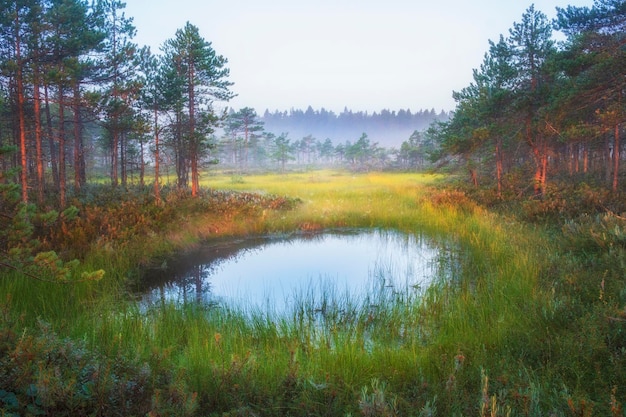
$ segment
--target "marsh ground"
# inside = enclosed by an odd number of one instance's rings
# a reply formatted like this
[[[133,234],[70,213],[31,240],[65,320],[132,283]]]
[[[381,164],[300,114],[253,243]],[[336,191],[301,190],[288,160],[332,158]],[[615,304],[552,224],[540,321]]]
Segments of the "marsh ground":
[[[64,284],[31,279],[14,271],[0,279],[0,295],[5,302],[2,310],[0,406],[5,414],[105,414],[298,416],[303,415],[414,415],[461,416],[620,415],[625,383],[623,311],[623,246],[595,233],[604,226],[618,239],[621,225],[617,220],[574,221],[558,227],[527,223],[512,215],[496,213],[476,203],[463,192],[444,186],[446,177],[421,174],[352,173],[323,171],[281,175],[237,176],[209,175],[206,192],[197,200],[171,190],[163,205],[156,205],[148,191],[113,197],[102,192],[91,197],[91,202],[77,202],[79,216],[51,235],[69,253],[81,256],[80,270],[104,269],[102,280]],[[261,314],[251,318],[234,309],[168,305],[142,312],[127,291],[140,268],[215,237],[322,229],[332,227],[387,228],[453,242],[456,249],[440,259],[450,274],[419,297],[382,297],[374,312],[345,297],[328,303],[336,306],[321,322],[306,315],[307,305],[290,317],[274,321]]]

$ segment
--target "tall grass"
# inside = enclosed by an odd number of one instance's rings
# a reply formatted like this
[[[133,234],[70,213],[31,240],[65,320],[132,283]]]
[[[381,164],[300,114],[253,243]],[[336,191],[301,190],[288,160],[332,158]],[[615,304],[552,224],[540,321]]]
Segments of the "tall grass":
[[[578,397],[564,393],[572,381],[560,378],[551,362],[546,340],[554,341],[553,321],[559,307],[552,291],[542,279],[553,253],[545,237],[536,231],[476,206],[461,193],[436,188],[442,177],[417,174],[353,174],[321,171],[301,174],[245,176],[234,182],[227,176],[211,176],[207,185],[215,189],[262,192],[299,198],[303,201],[295,210],[261,210],[249,215],[226,219],[198,212],[164,236],[168,243],[151,245],[145,242],[124,254],[95,251],[87,257],[87,266],[108,269],[104,282],[65,287],[38,284],[22,278],[0,279],[0,296],[11,296],[12,310],[48,321],[57,331],[83,341],[108,357],[132,357],[156,369],[179,370],[187,390],[197,393],[198,415],[349,415],[508,415],[566,415],[574,407],[565,400]],[[369,294],[359,299],[326,286],[320,299],[315,299],[304,289],[289,315],[279,316],[269,311],[247,311],[229,306],[164,305],[145,311],[125,298],[124,287],[133,263],[157,251],[173,250],[212,236],[320,229],[335,227],[367,227],[392,228],[409,234],[426,235],[445,244],[438,261],[442,277],[422,293],[394,293],[373,284]],[[392,272],[379,271],[378,280]]]

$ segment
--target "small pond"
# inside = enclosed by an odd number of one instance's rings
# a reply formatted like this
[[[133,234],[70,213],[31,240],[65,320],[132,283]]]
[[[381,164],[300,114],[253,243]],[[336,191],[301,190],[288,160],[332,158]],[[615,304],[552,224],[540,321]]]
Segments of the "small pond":
[[[418,292],[427,287],[434,276],[439,249],[425,238],[393,231],[374,229],[350,229],[298,234],[223,240],[206,244],[196,251],[169,262],[161,268],[146,271],[143,282],[145,286],[140,293],[143,306],[149,306],[165,302],[197,302],[222,305],[226,304],[247,310],[281,314],[290,310],[295,304],[305,302],[311,304],[322,302],[327,298],[358,300],[382,290],[395,293]]]

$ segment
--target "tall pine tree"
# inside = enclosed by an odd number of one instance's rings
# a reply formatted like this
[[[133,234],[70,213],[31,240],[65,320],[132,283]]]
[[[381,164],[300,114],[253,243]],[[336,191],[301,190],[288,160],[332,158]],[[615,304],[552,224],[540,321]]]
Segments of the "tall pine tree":
[[[177,30],[175,37],[165,42],[163,49],[171,100],[175,103],[176,123],[173,130],[177,157],[178,186],[187,186],[188,173],[191,172],[191,195],[196,196],[199,190],[199,177],[200,161],[207,151],[215,146],[210,139],[218,120],[213,104],[215,100],[227,101],[234,96],[229,88],[233,84],[228,81],[229,71],[226,58],[217,54],[210,43],[200,36],[198,28],[188,22],[184,28]]]

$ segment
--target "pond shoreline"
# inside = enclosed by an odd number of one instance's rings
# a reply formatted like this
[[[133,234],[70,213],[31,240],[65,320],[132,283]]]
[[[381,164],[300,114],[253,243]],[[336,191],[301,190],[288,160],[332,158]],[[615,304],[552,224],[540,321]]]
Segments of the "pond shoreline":
[[[388,283],[395,282],[396,291],[400,289],[399,274],[403,276],[407,286],[424,288],[427,274],[425,264],[432,264],[435,250],[424,236],[419,237],[392,229],[372,228],[331,228],[324,230],[214,239],[206,242],[174,259],[162,268],[144,271],[143,285],[136,290],[146,304],[151,299],[188,299],[194,302],[207,298],[207,303],[214,305],[216,301],[207,297],[224,298],[226,286],[252,303],[263,302],[272,306],[281,306],[293,291],[302,290],[304,285],[312,292],[313,281],[323,278],[330,280],[326,285],[341,287],[349,282],[353,297],[358,297],[362,290],[357,290],[359,281],[373,285],[372,281],[386,279]],[[265,293],[269,298],[259,299],[259,293]],[[416,274],[419,269],[421,275],[418,283]],[[330,288],[325,290],[335,292]]]

